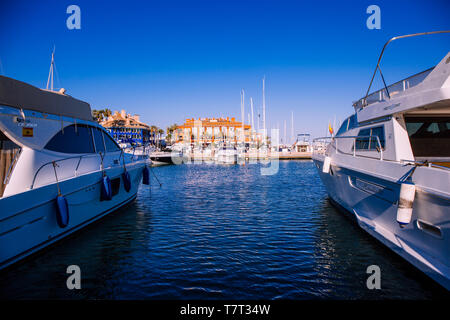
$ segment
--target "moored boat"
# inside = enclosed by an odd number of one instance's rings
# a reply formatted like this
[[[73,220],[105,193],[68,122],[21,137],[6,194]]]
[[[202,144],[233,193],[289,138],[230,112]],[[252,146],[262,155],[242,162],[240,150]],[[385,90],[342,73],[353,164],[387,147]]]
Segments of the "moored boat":
[[[434,67],[370,94],[370,85],[365,97],[353,103],[355,112],[345,120],[334,137],[328,138],[330,140],[324,151],[323,137],[317,140],[320,144],[313,156],[314,163],[333,203],[344,209],[354,216],[361,227],[388,247],[450,291],[450,52]],[[379,67],[384,50],[388,43],[396,39],[431,34],[424,33],[393,38],[387,42],[379,58],[372,81]],[[432,32],[435,33],[449,33],[450,31]]]
[[[216,152],[215,157],[215,161],[220,164],[236,164],[238,159],[238,153],[236,149],[236,148],[229,146],[223,146]]]
[[[143,175],[147,169],[147,159],[143,157],[136,158],[124,152],[107,132],[92,119],[91,109],[88,103],[72,98],[62,90],[58,92],[40,89],[20,81],[0,76],[0,146],[1,150],[0,169],[0,269],[7,267],[71,234],[134,200]]]

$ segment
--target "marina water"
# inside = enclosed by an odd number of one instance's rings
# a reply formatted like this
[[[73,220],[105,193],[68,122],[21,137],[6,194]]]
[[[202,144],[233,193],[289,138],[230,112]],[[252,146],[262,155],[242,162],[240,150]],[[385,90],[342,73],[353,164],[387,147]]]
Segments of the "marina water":
[[[152,186],[141,185],[137,198],[133,203],[32,258],[0,273],[0,297],[4,299],[80,299],[328,299],[424,299],[445,297],[447,293],[431,280],[360,229],[348,216],[331,205],[312,161],[280,161],[278,174],[266,176],[260,174],[261,164],[223,166],[214,164],[188,164],[158,167],[152,169],[163,185],[161,189],[152,174]],[[369,265],[378,265],[381,269],[381,290],[369,290],[365,284],[369,275],[365,271]],[[78,265],[81,269],[81,290],[68,290],[66,268],[70,265]]]

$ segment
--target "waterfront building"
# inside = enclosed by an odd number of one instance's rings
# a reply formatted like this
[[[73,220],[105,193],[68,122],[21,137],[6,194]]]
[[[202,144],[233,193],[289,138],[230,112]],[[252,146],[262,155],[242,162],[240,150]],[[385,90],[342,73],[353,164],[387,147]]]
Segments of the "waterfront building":
[[[195,118],[187,119],[183,125],[177,126],[175,133],[176,142],[183,142],[193,144],[193,143],[207,145],[214,143],[218,143],[222,142],[228,144],[235,144],[244,142],[247,143],[256,143],[260,139],[260,135],[254,132],[249,124],[243,124],[234,118],[226,118],[200,118],[197,120],[193,119]]]
[[[152,138],[152,131],[150,126],[140,121],[139,115],[135,115],[127,114],[124,109],[120,113],[116,111],[105,120],[99,123],[109,131],[116,141],[132,143],[138,145],[142,145],[150,142]]]

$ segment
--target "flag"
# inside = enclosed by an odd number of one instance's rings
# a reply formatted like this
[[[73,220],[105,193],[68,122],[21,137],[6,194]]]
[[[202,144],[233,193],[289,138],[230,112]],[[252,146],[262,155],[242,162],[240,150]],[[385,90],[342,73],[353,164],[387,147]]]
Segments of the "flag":
[[[328,129],[331,135],[333,135],[333,127],[332,129],[331,125],[330,123]]]

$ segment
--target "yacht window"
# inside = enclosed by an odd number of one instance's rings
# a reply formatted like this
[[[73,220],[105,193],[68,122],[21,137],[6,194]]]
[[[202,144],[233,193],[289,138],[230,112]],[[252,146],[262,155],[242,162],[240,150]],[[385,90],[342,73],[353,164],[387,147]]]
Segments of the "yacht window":
[[[406,126],[410,141],[413,153],[415,157],[450,157],[450,117],[405,117]]]
[[[101,130],[97,128],[93,127],[92,126],[92,130],[95,144],[95,148],[97,153],[105,153],[105,147]]]
[[[95,153],[94,148],[91,131],[89,127],[85,125],[77,124],[79,125],[70,125],[66,127],[60,131],[52,138],[50,140],[45,147],[45,149],[58,152],[65,153]]]
[[[348,130],[348,123],[350,118],[347,118],[342,124],[338,131],[337,130],[336,136],[338,136],[344,133]]]
[[[5,188],[13,167],[15,163],[16,158],[20,151],[20,147],[13,142],[9,139],[0,130],[0,197],[2,197]]]
[[[355,114],[350,117],[349,116],[349,120],[347,130],[350,130],[356,128],[358,125],[357,119],[357,115]]]
[[[356,128],[357,126],[356,114],[354,114],[346,119],[341,126],[338,131],[336,135],[337,136],[338,136],[348,131],[349,130]]]
[[[378,144],[377,137],[379,138],[381,146],[384,150],[385,146],[384,126],[378,126],[376,127],[361,129],[357,135],[363,138],[356,138],[356,150],[377,150]]]
[[[112,152],[119,151],[120,149],[116,142],[111,138],[109,134],[107,134],[104,130],[103,132],[104,140],[107,152]]]

